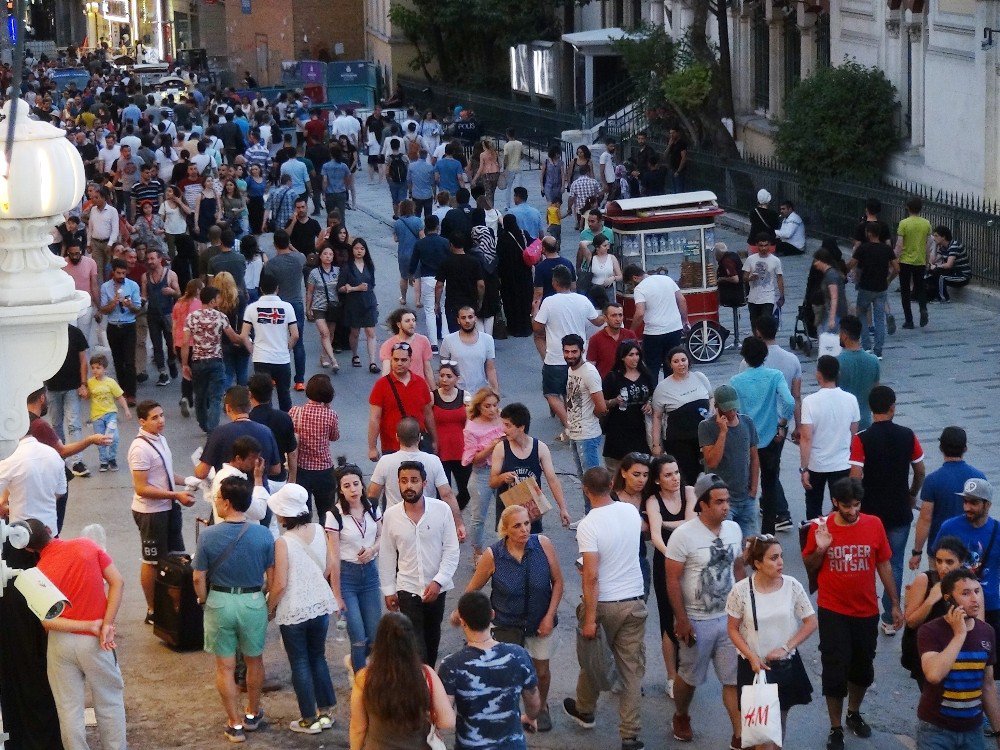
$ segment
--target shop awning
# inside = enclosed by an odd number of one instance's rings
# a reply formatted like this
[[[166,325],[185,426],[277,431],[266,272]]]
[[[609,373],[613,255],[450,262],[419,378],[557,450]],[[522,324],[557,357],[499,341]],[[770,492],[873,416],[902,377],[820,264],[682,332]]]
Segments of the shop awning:
[[[586,55],[608,55],[615,54],[611,42],[626,38],[638,38],[634,35],[615,27],[585,31],[563,34],[561,39],[571,45],[579,52]]]

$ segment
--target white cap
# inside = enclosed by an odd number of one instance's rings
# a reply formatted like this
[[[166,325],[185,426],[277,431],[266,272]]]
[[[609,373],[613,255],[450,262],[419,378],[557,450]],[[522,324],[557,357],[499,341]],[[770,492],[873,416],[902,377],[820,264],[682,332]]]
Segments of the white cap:
[[[772,198],[771,194],[765,189],[760,189],[757,194],[757,199],[758,203],[762,204],[766,204],[770,202]]]
[[[271,511],[283,518],[293,518],[305,514],[309,509],[308,503],[309,493],[305,488],[296,484],[290,483],[285,485],[269,497],[267,504]]]

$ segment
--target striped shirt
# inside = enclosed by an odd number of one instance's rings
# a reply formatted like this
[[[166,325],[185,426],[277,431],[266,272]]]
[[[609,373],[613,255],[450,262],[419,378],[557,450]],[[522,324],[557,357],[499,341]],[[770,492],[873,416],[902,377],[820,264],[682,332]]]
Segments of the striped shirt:
[[[985,672],[986,667],[995,663],[995,636],[993,628],[984,622],[976,620],[948,673],[939,684],[927,683],[922,690],[917,712],[918,718],[943,729],[957,732],[978,731],[982,724],[983,714],[982,697]],[[925,623],[918,631],[918,650],[921,655],[930,652],[942,653],[953,638],[952,627],[941,617]]]
[[[152,178],[147,182],[138,181],[132,189],[132,196],[138,207],[144,199],[150,201],[153,205],[153,210],[154,214],[158,212],[162,197],[165,191],[164,183],[158,178]]]

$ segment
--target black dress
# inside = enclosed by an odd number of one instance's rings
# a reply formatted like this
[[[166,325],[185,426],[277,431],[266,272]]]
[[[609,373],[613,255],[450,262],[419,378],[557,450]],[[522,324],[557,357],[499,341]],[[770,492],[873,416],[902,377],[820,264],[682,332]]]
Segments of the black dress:
[[[674,630],[674,614],[668,597],[665,570],[665,557],[659,550],[654,547],[652,580],[654,592],[656,597],[661,635],[666,634],[674,644],[678,645]],[[660,513],[662,522],[671,522],[683,520],[685,511],[686,486],[682,483],[680,489],[681,506],[679,513],[672,513],[668,511],[659,492],[651,496],[656,498]],[[668,541],[672,530],[661,528],[661,534],[665,545]]]
[[[497,246],[498,262],[498,273],[500,284],[500,295],[507,324],[508,335],[516,337],[525,337],[533,335],[530,316],[533,291],[532,269],[523,262],[522,252],[529,241],[522,231],[516,236],[505,230],[500,229]]]
[[[610,409],[604,419],[603,428],[605,439],[602,456],[619,460],[630,452],[649,453],[644,415],[642,409],[643,405],[648,402],[655,386],[650,375],[640,371],[639,376],[635,381],[628,379],[623,373],[613,370],[603,379],[603,392],[605,399],[623,397],[623,403]]]

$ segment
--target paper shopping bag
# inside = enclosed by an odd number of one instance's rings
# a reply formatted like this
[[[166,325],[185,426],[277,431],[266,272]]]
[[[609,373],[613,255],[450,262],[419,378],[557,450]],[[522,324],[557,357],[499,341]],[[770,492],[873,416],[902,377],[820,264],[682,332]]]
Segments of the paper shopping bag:
[[[841,353],[842,347],[841,347],[838,334],[834,333],[820,333],[818,343],[818,356],[830,355],[836,357]]]
[[[756,675],[752,684],[742,688],[740,708],[742,717],[742,747],[747,748],[766,743],[773,743],[780,747],[782,743],[781,719],[777,685],[766,682],[765,670],[761,669]]]
[[[500,498],[505,507],[516,505],[524,506],[528,511],[530,521],[536,521],[553,507],[542,492],[534,477],[529,477],[516,483],[512,487],[500,494]]]

